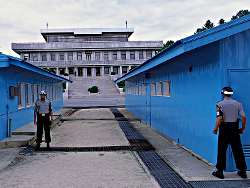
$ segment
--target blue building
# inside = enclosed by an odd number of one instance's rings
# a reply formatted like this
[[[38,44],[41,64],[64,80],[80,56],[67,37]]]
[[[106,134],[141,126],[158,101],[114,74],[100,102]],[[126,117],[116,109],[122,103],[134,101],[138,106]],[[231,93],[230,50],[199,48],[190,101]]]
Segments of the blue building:
[[[13,57],[0,53],[0,109],[0,140],[6,138],[10,132],[10,131],[15,130],[28,123],[33,122],[34,118],[34,111],[33,109],[35,101],[39,98],[39,94],[41,90],[46,90],[47,94],[47,98],[52,102],[53,111],[63,108],[63,86],[62,82],[72,82],[68,80],[31,64],[21,59]]]
[[[248,97],[250,89],[250,15],[241,18],[178,41],[117,80],[116,83],[125,80],[126,90],[125,104],[127,110],[135,115],[168,137],[192,150],[206,159],[215,164],[217,153],[217,137],[211,132],[214,128],[216,120],[216,103],[223,99],[220,93],[223,86],[231,86],[234,90],[233,98],[241,102],[247,117],[250,118],[250,101]],[[244,133],[241,137],[249,170],[250,168],[250,140],[249,136],[250,132],[249,123]],[[229,148],[227,160],[227,171],[235,170],[235,166],[231,149]]]

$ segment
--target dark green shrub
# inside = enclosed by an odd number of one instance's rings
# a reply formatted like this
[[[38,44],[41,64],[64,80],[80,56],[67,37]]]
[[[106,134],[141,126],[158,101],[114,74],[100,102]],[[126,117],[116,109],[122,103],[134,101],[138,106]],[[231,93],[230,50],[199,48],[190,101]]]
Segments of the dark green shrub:
[[[111,72],[111,75],[115,75],[116,73],[115,72]]]
[[[66,82],[62,82],[63,84],[63,92],[65,92],[66,86]]]
[[[69,74],[68,73],[64,73],[64,76],[69,76]]]
[[[99,90],[97,86],[92,86],[94,87],[88,88],[88,91],[91,93],[98,93]]]

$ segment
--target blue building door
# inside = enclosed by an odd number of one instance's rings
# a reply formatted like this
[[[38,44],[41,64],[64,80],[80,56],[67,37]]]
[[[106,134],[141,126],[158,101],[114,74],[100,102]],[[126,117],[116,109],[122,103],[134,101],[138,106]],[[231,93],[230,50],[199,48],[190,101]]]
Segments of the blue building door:
[[[248,171],[250,168],[250,136],[249,138],[250,132],[250,122],[249,124],[250,116],[250,102],[249,97],[250,91],[250,87],[246,87],[249,85],[250,77],[250,70],[230,70],[229,73],[230,85],[232,88],[234,92],[232,98],[242,103],[245,114],[246,114],[247,120],[246,128],[243,135],[241,135],[241,138],[244,152],[248,168]],[[237,170],[236,167],[231,149],[232,148],[229,148],[229,152],[228,161],[229,164],[228,169],[229,167],[228,171]],[[240,121],[240,125],[241,127],[241,123]]]

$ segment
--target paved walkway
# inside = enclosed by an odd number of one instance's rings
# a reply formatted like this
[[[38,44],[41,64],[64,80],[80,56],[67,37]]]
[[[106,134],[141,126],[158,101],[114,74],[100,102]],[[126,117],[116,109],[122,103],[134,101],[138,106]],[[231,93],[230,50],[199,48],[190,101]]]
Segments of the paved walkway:
[[[142,162],[136,152],[125,150],[124,151],[76,152],[35,152],[31,154],[18,155],[10,165],[2,169],[0,173],[0,181],[2,187],[159,187],[158,183],[154,179]],[[52,147],[69,147],[73,146],[81,147],[120,146],[128,146],[129,142],[124,135],[113,115],[109,109],[84,109],[76,112],[70,116],[71,121],[66,121],[59,126],[56,126],[51,132],[52,141],[51,144]],[[88,120],[80,120],[83,118]],[[45,146],[44,142],[41,146]]]
[[[63,104],[64,108],[75,108],[73,109],[82,108],[93,108],[110,107],[125,107],[125,97],[117,98],[99,98],[91,97],[87,97],[84,99],[68,99],[64,100]]]
[[[0,155],[1,159],[0,164],[0,179],[2,187],[160,187],[139,156],[138,152],[126,149],[130,144],[124,134],[114,116],[108,108],[100,108],[98,109],[85,109],[79,110],[70,116],[65,118],[63,123],[58,125],[51,131],[52,139],[51,146],[56,148],[71,147],[76,147],[80,148],[87,147],[93,148],[104,147],[116,147],[121,146],[126,148],[124,149],[109,151],[100,150],[102,151],[81,152],[77,151],[73,152],[56,152],[52,151],[48,152],[43,151],[30,154],[20,155],[18,148],[4,149],[0,150]],[[216,178],[211,175],[215,167],[206,160],[169,139],[150,126],[144,123],[123,108],[118,109],[139,133],[156,149],[156,153],[185,180],[194,187],[250,187],[250,180],[244,180],[237,176],[235,172],[226,172],[224,181]],[[178,187],[173,181],[172,187]],[[46,147],[43,142],[42,147]]]

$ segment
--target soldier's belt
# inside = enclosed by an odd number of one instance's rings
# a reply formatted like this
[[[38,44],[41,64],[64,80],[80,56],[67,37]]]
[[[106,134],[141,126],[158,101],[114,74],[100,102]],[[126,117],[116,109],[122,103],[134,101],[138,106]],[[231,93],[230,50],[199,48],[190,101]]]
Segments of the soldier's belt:
[[[46,113],[42,114],[38,114],[41,116],[45,116],[50,114],[44,114]]]

